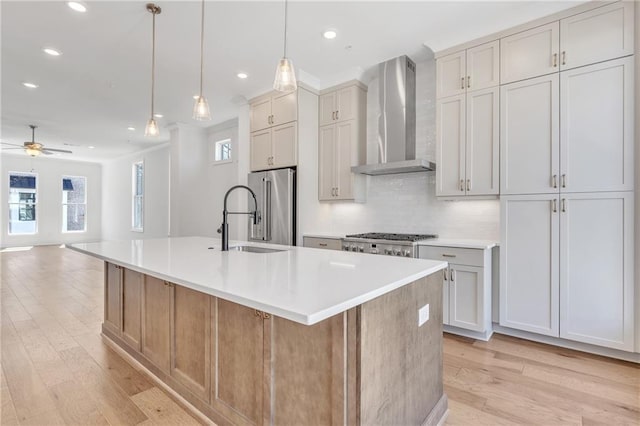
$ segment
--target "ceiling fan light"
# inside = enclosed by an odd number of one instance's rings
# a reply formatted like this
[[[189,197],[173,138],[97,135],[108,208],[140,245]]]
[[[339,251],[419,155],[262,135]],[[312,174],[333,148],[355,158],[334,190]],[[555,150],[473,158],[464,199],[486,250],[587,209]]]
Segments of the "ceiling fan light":
[[[210,110],[207,99],[203,96],[198,96],[194,103],[193,116],[194,119],[200,121],[210,120],[211,118],[210,114]]]
[[[289,91],[293,91],[297,89],[297,82],[294,68],[293,64],[291,60],[285,57],[283,57],[279,62],[277,67],[276,72],[273,88],[278,91],[285,92]]]
[[[26,149],[25,147],[25,152],[29,155],[33,157],[36,157],[40,155],[41,154],[41,150],[39,149],[28,147]]]
[[[145,137],[157,137],[159,134],[159,129],[156,122],[154,118],[150,118],[147,123],[145,129],[145,134],[144,132]]]

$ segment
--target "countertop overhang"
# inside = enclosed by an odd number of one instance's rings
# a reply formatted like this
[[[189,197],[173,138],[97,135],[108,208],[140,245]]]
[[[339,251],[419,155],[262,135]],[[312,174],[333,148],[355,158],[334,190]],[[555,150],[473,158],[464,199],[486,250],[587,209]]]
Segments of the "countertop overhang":
[[[307,325],[311,325],[364,303],[447,267],[447,262],[441,261],[404,258],[319,249],[261,244],[232,241],[229,246],[251,245],[285,250],[272,253],[254,253],[235,251],[222,252],[220,239],[200,237],[181,237],[122,241],[109,241],[72,244],[69,248],[88,255],[198,291]]]

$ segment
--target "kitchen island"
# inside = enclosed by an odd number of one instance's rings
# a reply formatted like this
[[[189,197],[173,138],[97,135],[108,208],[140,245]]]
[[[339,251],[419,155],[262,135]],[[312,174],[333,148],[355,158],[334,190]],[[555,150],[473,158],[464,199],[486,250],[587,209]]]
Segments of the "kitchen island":
[[[187,237],[75,244],[69,248],[105,260],[105,318],[102,329],[104,338],[125,357],[143,366],[172,393],[218,424],[285,424],[308,425],[339,424],[437,424],[444,416],[448,407],[442,383],[442,275],[446,262],[380,256],[315,249],[231,242],[232,248],[242,245],[256,251],[277,250],[272,252],[220,251],[220,240],[200,237]]]

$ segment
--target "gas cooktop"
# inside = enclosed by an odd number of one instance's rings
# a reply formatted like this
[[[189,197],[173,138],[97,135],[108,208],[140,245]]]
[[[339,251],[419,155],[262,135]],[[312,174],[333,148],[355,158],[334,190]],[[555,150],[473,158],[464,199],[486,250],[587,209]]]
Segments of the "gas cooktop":
[[[437,235],[433,234],[410,234],[388,233],[364,233],[360,234],[345,235],[348,238],[372,239],[374,240],[401,241],[405,241],[414,242],[427,239],[437,238]]]

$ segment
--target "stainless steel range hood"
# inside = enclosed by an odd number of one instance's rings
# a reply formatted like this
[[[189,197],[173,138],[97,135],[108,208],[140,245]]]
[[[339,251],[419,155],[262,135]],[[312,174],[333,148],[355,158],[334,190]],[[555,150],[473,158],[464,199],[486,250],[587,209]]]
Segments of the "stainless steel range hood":
[[[402,56],[379,64],[379,91],[378,95],[380,112],[378,119],[378,163],[352,167],[352,172],[369,175],[379,175],[431,171],[435,170],[435,164],[425,159],[415,159],[416,110],[415,106],[416,88],[415,63],[406,56]]]

